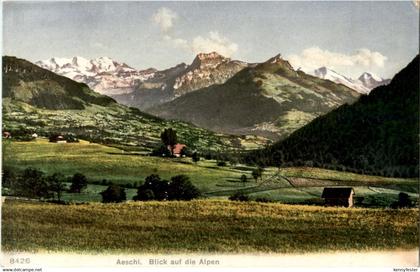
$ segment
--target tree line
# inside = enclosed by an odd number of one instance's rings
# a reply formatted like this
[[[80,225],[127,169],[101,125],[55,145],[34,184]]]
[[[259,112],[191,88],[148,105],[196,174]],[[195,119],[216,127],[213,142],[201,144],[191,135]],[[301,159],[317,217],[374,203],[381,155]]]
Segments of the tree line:
[[[73,193],[81,193],[88,187],[88,180],[86,176],[80,173],[76,173],[70,177],[65,177],[59,173],[54,173],[50,175],[46,175],[43,171],[33,168],[27,168],[21,172],[16,172],[10,169],[4,169],[2,180],[3,194],[45,200],[50,200],[63,203],[62,196],[64,192]],[[201,193],[198,188],[193,185],[188,176],[184,175],[177,175],[168,180],[161,179],[159,175],[152,174],[146,178],[143,184],[137,187],[137,193],[132,199],[136,201],[142,201],[155,200],[159,201],[168,200],[190,200],[200,197]],[[100,193],[103,203],[122,202],[128,199],[123,186],[107,182],[107,188]]]

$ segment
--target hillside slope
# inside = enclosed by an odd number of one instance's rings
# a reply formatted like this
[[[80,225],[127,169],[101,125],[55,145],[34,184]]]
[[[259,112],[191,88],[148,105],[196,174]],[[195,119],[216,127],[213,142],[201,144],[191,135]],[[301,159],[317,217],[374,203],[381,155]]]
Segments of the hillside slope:
[[[274,139],[282,138],[304,125],[316,117],[325,113],[345,103],[353,103],[359,95],[356,91],[352,90],[347,87],[294,70],[290,64],[279,56],[276,56],[267,61],[256,66],[243,69],[225,83],[221,85],[216,85],[187,94],[173,101],[147,110],[148,112],[167,119],[176,119],[191,122],[196,125],[218,132],[237,134],[249,134],[260,135]]]
[[[240,148],[240,138],[223,135],[219,135],[183,122],[167,121],[146,114],[135,108],[131,108],[117,103],[112,98],[96,93],[83,84],[53,73],[37,66],[25,60],[12,57],[3,57],[3,131],[12,131],[12,135],[26,133],[35,132],[40,135],[47,136],[52,132],[73,133],[84,139],[98,142],[137,146],[149,149],[160,142],[160,133],[164,128],[173,127],[178,133],[179,141],[186,144],[192,149],[207,150],[227,149],[235,147]]]
[[[296,132],[286,139],[275,144],[267,149],[249,154],[246,160],[250,162],[255,162],[265,165],[280,165],[286,163],[312,165],[326,167],[342,168],[366,173],[392,176],[413,177],[418,177],[419,149],[419,55],[411,63],[394,77],[389,85],[376,88],[367,96],[363,96],[353,105],[344,105],[330,113],[320,117]]]
[[[112,98],[92,92],[87,85],[72,80],[41,68],[25,60],[12,57],[3,57],[3,98],[9,97],[15,100],[27,103],[41,108],[50,109],[84,109],[87,104],[93,104],[103,106],[109,105],[116,102]]]

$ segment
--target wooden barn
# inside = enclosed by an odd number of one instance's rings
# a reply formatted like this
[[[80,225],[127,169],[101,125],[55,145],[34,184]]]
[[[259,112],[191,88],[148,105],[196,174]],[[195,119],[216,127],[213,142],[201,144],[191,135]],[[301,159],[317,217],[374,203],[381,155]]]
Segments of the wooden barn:
[[[325,205],[328,206],[336,206],[353,207],[354,205],[354,197],[355,193],[353,188],[349,187],[343,188],[345,187],[332,187],[330,188],[324,188],[321,198],[325,198]]]

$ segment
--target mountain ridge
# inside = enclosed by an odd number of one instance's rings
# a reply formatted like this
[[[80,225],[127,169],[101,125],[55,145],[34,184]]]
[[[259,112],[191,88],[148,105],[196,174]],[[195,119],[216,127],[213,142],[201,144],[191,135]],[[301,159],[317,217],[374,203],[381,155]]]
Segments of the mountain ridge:
[[[234,136],[217,134],[184,122],[167,121],[140,111],[136,108],[132,108],[119,104],[113,99],[95,92],[84,83],[80,83],[42,68],[28,61],[14,57],[3,56],[3,113],[3,130],[18,134],[36,133],[41,136],[47,137],[52,133],[71,133],[83,139],[95,142],[136,147],[149,151],[161,143],[160,134],[165,128],[170,127],[177,131],[179,141],[185,144],[190,148],[204,151],[226,149],[237,149],[243,147],[241,143],[252,145],[261,142],[266,142],[266,139],[241,139]]]
[[[362,73],[357,79],[352,79],[324,66],[313,71],[314,75],[320,78],[330,80],[336,83],[344,85],[357,91],[362,94],[368,94],[372,89],[382,85],[388,84],[391,80],[381,78],[371,73],[367,72]]]
[[[419,112],[419,55],[417,55],[407,66],[397,73],[388,85],[376,87],[369,95],[362,95],[358,101],[351,105],[343,105],[327,114],[317,118],[307,125],[296,131],[288,137],[265,149],[251,153],[245,159],[248,163],[252,162],[264,165],[303,165],[343,170],[376,175],[400,177],[418,177],[419,153],[419,143],[418,138],[419,124],[418,120]]]
[[[244,68],[224,83],[219,85],[215,85],[191,92],[172,101],[146,110],[150,113],[164,118],[188,121],[198,126],[207,128],[214,131],[223,133],[260,135],[272,139],[277,139],[285,136],[314,118],[344,103],[352,103],[360,94],[343,85],[338,85],[330,81],[326,81],[306,74],[301,71],[295,71],[288,61],[278,55],[264,62]]]

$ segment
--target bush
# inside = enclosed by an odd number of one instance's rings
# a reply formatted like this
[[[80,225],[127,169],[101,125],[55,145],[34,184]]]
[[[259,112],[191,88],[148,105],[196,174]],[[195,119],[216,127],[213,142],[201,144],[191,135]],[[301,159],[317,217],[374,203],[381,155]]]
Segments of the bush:
[[[199,161],[200,161],[200,157],[198,153],[196,152],[195,151],[192,155],[192,161],[195,163]]]
[[[10,188],[15,184],[17,177],[14,171],[10,169],[5,169],[3,170],[2,181],[2,187],[5,187]]]
[[[219,161],[218,163],[217,161],[217,166],[224,167],[227,165],[225,161]]]
[[[168,199],[171,200],[190,200],[196,198],[200,196],[200,192],[191,182],[188,176],[184,175],[179,175],[171,178],[171,182],[169,183],[168,190]]]
[[[243,183],[249,182],[248,181],[247,176],[244,174],[240,177],[240,181]]]
[[[120,186],[116,185],[110,185],[106,190],[100,193],[102,196],[102,202],[105,203],[115,203],[122,202],[126,200],[126,196],[125,189]]]
[[[18,179],[13,189],[14,193],[21,196],[33,198],[48,198],[51,196],[49,187],[43,172],[37,169],[31,168],[26,168]]]
[[[255,201],[258,202],[265,203],[269,203],[273,202],[272,200],[262,197],[258,197],[260,198],[256,198]]]
[[[138,201],[147,201],[154,200],[155,198],[154,192],[150,189],[142,189],[138,191],[136,196],[133,197],[133,200]]]
[[[411,201],[409,195],[407,194],[408,193],[400,192],[398,196],[398,201],[392,203],[391,207],[394,208],[406,208],[411,207],[413,206],[413,202]]]
[[[161,180],[160,176],[155,174],[153,174],[147,177],[146,178],[144,184],[139,187],[137,193],[137,195],[132,199],[137,200],[138,200],[142,199],[142,195],[146,190],[150,190],[153,192],[154,198],[152,199],[159,200],[167,200],[168,198],[168,181],[164,180]]]
[[[81,191],[87,187],[87,177],[80,173],[75,173],[71,179],[71,181],[70,192],[77,193],[81,193]]]
[[[161,179],[158,175],[153,174],[147,177],[144,184],[139,187],[137,193],[133,200],[141,201],[152,200],[190,200],[196,198],[200,196],[200,192],[191,182],[188,176],[182,175],[175,176],[171,178],[171,182],[166,181]]]
[[[231,196],[230,195],[229,200],[234,201],[248,201],[250,200],[248,195],[247,195],[243,193],[238,191],[239,192],[237,192]]]
[[[171,153],[165,145],[160,145],[151,151],[151,156],[166,157],[171,157]]]

